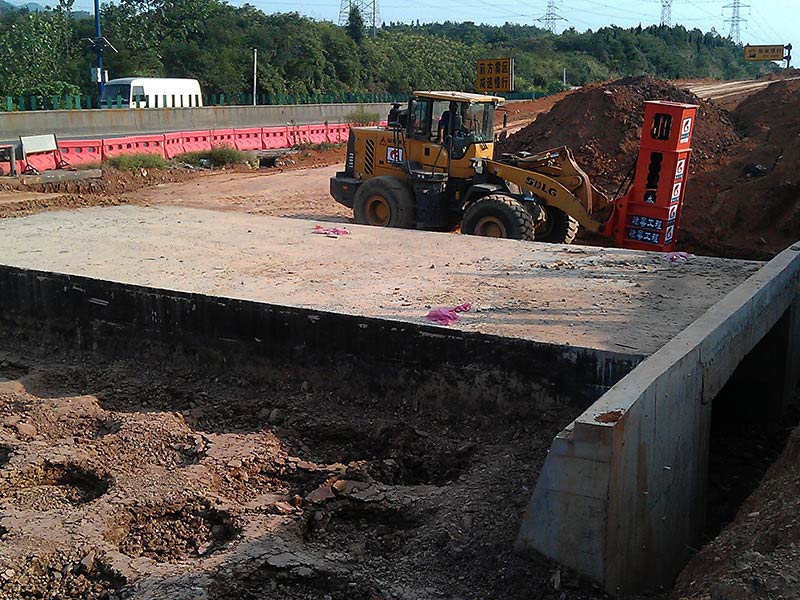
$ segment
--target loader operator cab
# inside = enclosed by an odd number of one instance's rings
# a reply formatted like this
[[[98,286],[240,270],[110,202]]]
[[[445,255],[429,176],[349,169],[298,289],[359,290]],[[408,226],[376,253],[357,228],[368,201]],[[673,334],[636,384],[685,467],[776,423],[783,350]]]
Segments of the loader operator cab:
[[[485,150],[488,144],[493,143],[494,111],[497,104],[504,99],[497,97],[455,92],[415,92],[410,99],[407,111],[406,132],[409,140],[435,143],[444,147],[450,160],[459,160],[464,158],[471,146],[478,144]]]

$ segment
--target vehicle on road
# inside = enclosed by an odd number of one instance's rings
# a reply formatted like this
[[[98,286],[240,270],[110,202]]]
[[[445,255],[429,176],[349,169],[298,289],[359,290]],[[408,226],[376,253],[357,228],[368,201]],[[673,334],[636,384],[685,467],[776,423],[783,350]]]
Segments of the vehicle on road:
[[[170,108],[199,107],[203,106],[202,94],[199,83],[196,79],[174,78],[145,78],[127,77],[109,80],[104,86],[100,102],[102,107],[107,108],[115,107],[128,108]]]
[[[349,134],[345,168],[330,180],[331,195],[340,203],[354,210],[354,221],[361,224],[446,231],[460,226],[462,233],[496,237],[563,243],[572,243],[580,226],[615,240],[621,247],[672,251],[688,170],[691,137],[697,106],[661,101],[646,102],[643,135],[634,173],[626,178],[627,189],[618,198],[611,198],[592,184],[588,175],[578,166],[569,147],[560,147],[537,152],[494,157],[494,112],[502,97],[447,91],[413,92],[406,109],[392,108],[386,127],[353,127]]]

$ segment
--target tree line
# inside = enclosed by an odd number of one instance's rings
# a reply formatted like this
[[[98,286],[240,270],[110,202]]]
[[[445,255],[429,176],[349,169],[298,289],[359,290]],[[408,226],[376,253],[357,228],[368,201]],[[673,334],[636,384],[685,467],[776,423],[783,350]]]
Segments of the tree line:
[[[741,46],[714,32],[659,26],[624,28],[612,26],[582,33],[570,28],[557,36],[533,25],[509,24],[494,26],[471,23],[384,24],[372,38],[356,8],[345,27],[293,13],[266,14],[250,5],[234,6],[222,0],[121,0],[101,7],[103,33],[119,51],[106,53],[103,60],[111,78],[136,75],[198,78],[205,93],[252,91],[252,48],[258,48],[257,90],[259,94],[331,94],[361,92],[404,94],[413,89],[452,89],[470,91],[475,87],[475,61],[479,58],[515,57],[517,90],[558,90],[565,67],[569,84],[580,85],[619,76],[649,74],[666,78],[715,77],[725,79],[751,77],[776,67],[772,64],[744,63]],[[73,16],[73,0],[58,0],[58,5],[44,12],[8,11],[0,14],[0,96],[91,94],[96,88],[89,75],[96,60],[85,39],[94,37],[93,20]]]

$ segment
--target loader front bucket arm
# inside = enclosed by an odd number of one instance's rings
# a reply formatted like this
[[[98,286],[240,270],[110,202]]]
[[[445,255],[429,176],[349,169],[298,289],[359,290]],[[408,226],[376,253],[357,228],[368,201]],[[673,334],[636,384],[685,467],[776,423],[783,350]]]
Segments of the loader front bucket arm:
[[[516,186],[522,191],[541,199],[546,205],[556,207],[576,219],[581,226],[593,232],[600,232],[604,230],[604,225],[613,213],[613,202],[601,191],[592,185],[588,176],[576,163],[572,153],[567,147],[560,147],[530,156],[509,158],[498,161],[486,161],[486,167],[488,172]]]

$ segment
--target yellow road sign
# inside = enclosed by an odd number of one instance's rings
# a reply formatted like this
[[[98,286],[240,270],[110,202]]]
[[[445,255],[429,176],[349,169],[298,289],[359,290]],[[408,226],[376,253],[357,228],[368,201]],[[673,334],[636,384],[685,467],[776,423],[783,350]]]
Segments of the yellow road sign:
[[[744,48],[744,61],[776,61],[784,60],[785,56],[785,47],[782,45],[746,45]]]
[[[479,92],[510,92],[514,90],[514,58],[499,58],[497,59],[481,59],[477,60],[477,73],[476,90]]]

